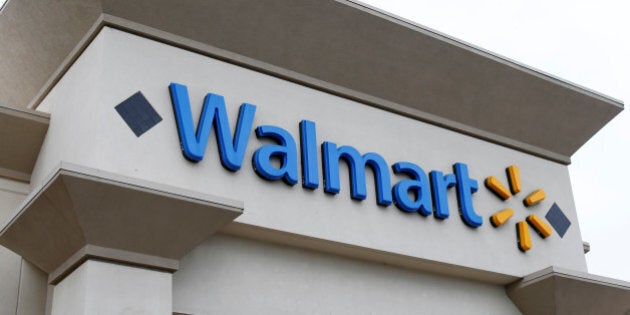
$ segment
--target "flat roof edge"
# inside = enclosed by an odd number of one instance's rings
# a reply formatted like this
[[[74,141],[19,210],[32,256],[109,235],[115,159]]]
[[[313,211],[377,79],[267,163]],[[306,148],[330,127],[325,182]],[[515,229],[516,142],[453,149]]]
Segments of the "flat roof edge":
[[[558,163],[567,165],[571,163],[571,157],[490,132],[439,116],[374,96],[318,79],[228,51],[203,43],[115,16],[107,14],[102,14],[79,43],[65,59],[37,94],[29,108],[36,108],[97,35],[103,27],[110,27],[133,34],[229,63],[331,94],[414,119],[476,138],[546,159]]]
[[[506,292],[514,304],[525,314],[539,314],[551,311],[558,314],[620,314],[626,312],[630,307],[630,282],[620,280],[553,266],[551,266],[526,276],[522,279],[506,286]]]
[[[625,281],[618,279],[592,274],[587,272],[583,272],[555,266],[552,266],[526,276],[521,281],[521,285],[525,285],[553,276],[557,276],[562,277],[599,284],[607,286],[612,286],[628,290],[630,290],[630,282]]]
[[[362,2],[357,0],[334,0],[353,7],[400,25],[436,38],[472,52],[494,60],[503,64],[531,74],[557,84],[618,107],[624,109],[624,101],[581,85],[526,64],[507,57],[455,37],[389,12]]]
[[[28,182],[48,129],[50,118],[50,114],[14,107],[0,105],[0,142],[4,146],[0,153],[0,176],[24,182]]]
[[[125,2],[109,2],[102,0],[87,0],[84,4],[85,14],[72,21],[61,18],[62,13],[79,5],[73,2],[29,3],[10,0],[0,19],[0,31],[6,32],[19,26],[23,34],[7,36],[0,45],[16,42],[32,48],[31,67],[23,70],[16,61],[23,56],[19,50],[1,52],[0,67],[12,74],[12,79],[0,78],[0,93],[6,101],[23,107],[37,105],[88,44],[92,36],[105,25],[113,27],[316,89],[469,135],[559,163],[569,164],[571,156],[624,108],[623,102],[540,71],[449,36],[352,0],[329,1],[316,4],[305,2],[276,6],[255,2],[234,6],[227,0],[220,0],[205,4],[191,3],[186,6],[174,6],[168,1],[154,2],[150,11]],[[34,22],[32,16],[41,16],[45,12],[54,12]],[[20,89],[19,82],[33,84],[27,89]],[[219,19],[224,15],[233,16],[229,21]]]

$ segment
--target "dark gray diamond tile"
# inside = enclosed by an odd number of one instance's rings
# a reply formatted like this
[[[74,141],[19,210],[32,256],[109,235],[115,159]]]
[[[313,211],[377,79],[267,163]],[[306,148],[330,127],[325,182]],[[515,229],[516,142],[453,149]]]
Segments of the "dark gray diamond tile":
[[[143,95],[140,91],[138,91],[115,107],[116,110],[134,133],[138,137],[153,127],[163,119],[161,117]]]
[[[547,220],[558,234],[563,237],[571,224],[570,220],[569,220],[556,203],[554,203],[548,212],[545,217]]]

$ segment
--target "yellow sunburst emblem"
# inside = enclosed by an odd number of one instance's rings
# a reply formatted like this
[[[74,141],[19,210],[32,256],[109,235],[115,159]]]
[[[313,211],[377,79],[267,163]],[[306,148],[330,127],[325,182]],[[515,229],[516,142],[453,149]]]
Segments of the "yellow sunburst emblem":
[[[534,214],[531,214],[524,220],[519,221],[516,225],[518,244],[518,248],[524,252],[532,248],[532,243],[529,231],[529,225],[543,238],[549,237],[552,233],[552,228],[542,219]],[[510,189],[506,188],[497,177],[493,176],[487,177],[484,185],[504,201],[517,194],[521,191],[521,185],[519,169],[516,165],[511,165],[506,170]],[[509,208],[497,212],[491,216],[490,220],[492,225],[496,228],[507,222],[514,214],[514,210]],[[537,189],[531,193],[522,201],[526,207],[530,207],[539,203],[545,199],[545,192],[541,189]]]

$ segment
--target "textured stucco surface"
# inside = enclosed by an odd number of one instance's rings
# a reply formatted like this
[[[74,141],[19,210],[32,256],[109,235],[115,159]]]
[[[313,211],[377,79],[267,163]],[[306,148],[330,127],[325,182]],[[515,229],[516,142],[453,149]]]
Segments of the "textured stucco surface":
[[[54,290],[51,315],[111,314],[144,314],[167,315],[172,314],[172,275],[169,273],[92,260],[88,260],[84,263],[69,276],[56,286]]]
[[[103,13],[160,32],[163,41],[177,42],[183,39],[208,46],[199,50],[205,53],[216,53],[215,48],[222,50],[222,58],[243,60],[242,56],[250,59],[246,64],[312,85],[368,100],[372,105],[469,132],[477,136],[542,154],[566,162],[577,149],[622,109],[622,103],[537,72],[426,30],[346,2],[330,1],[199,1],[124,1],[120,0],[56,1],[24,1],[14,0],[9,2],[0,16],[0,103],[24,107],[34,101],[61,64]]]
[[[585,271],[586,265],[566,166],[509,149],[318,91],[106,27],[43,102],[42,109],[51,110],[51,125],[32,179],[35,184],[62,160],[68,162],[244,202],[245,210],[236,222],[283,232],[391,253],[520,277],[551,265]],[[350,199],[347,169],[341,164],[341,192],[337,195],[325,194],[322,187],[314,191],[278,182],[268,182],[257,176],[250,165],[253,152],[268,141],[256,139],[252,131],[241,171],[235,173],[225,170],[219,161],[215,137],[211,135],[204,160],[192,164],[182,156],[168,89],[171,81],[188,85],[193,113],[197,118],[205,93],[213,92],[224,96],[232,129],[240,103],[246,102],[258,105],[254,125],[275,125],[286,129],[297,140],[299,136],[298,123],[305,118],[317,123],[317,140],[353,146],[362,153],[377,152],[390,164],[400,161],[411,161],[428,171],[435,170],[450,173],[455,162],[468,163],[470,176],[478,181],[480,191],[474,195],[475,209],[484,217],[484,225],[476,229],[467,227],[458,216],[455,190],[450,190],[448,194],[451,217],[445,220],[404,213],[391,206],[384,208],[376,205],[371,171],[367,172],[367,199],[361,202]],[[532,212],[542,217],[554,202],[558,203],[573,224],[563,239],[556,234],[544,240],[532,233],[534,248],[525,254],[517,250],[514,223]],[[164,120],[140,137],[136,137],[114,109],[116,105],[140,89]],[[520,165],[524,193],[503,203],[482,185],[486,176],[494,175],[506,182],[504,168],[512,164]],[[487,221],[491,214],[506,207],[514,207],[516,214],[512,222],[495,229]],[[526,194],[538,188],[545,189],[548,199],[526,211],[521,202]],[[392,176],[393,184],[403,177]]]
[[[173,303],[174,311],[190,314],[248,314],[252,313],[273,314],[452,314],[458,313],[473,314],[520,314],[506,294],[503,287],[402,269],[380,264],[370,263],[282,246],[228,236],[220,235],[202,244],[183,259],[181,268],[173,277]]]

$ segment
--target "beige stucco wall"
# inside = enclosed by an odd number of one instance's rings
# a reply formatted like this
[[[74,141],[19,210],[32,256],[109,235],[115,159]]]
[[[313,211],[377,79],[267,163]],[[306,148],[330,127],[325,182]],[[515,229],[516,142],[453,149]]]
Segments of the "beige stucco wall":
[[[44,313],[46,302],[47,285],[46,284],[47,276],[40,270],[18,255],[5,248],[0,245],[0,314],[5,314],[36,315]],[[0,221],[3,225],[9,217],[16,211],[30,189],[28,184],[3,178],[0,178]]]

